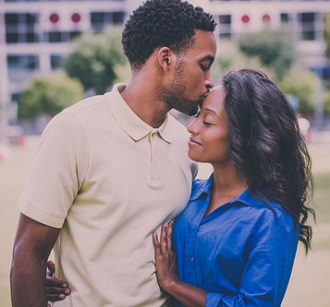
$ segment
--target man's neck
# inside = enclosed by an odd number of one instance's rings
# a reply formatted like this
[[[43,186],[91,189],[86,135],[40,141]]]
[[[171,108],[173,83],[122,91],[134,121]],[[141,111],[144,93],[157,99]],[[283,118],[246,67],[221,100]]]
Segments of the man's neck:
[[[170,109],[167,107],[159,97],[157,89],[153,87],[154,81],[149,81],[148,76],[138,76],[136,77],[131,77],[126,88],[121,92],[121,96],[136,115],[149,125],[155,128],[160,127],[165,120],[166,116]],[[147,83],[150,82],[151,85]]]

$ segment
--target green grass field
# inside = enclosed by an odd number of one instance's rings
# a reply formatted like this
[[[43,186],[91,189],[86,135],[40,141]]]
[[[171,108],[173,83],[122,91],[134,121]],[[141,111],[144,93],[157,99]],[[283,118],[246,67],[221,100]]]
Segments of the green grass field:
[[[330,303],[330,268],[329,264],[330,254],[330,165],[329,161],[330,151],[330,144],[309,145],[310,152],[313,159],[313,169],[315,180],[315,191],[314,200],[317,217],[317,225],[314,226],[314,232],[313,249],[306,257],[302,248],[299,248],[288,290],[282,307],[328,307]],[[36,148],[37,140],[29,140],[24,147],[16,147],[12,148],[6,160],[0,162],[0,202],[2,210],[0,218],[0,306],[5,307],[11,306],[10,300],[9,279],[9,273],[11,260],[12,246],[15,234],[17,223],[18,213],[16,205],[18,201],[26,176],[28,169],[35,154]],[[201,167],[200,177],[206,177],[210,170],[206,165]]]

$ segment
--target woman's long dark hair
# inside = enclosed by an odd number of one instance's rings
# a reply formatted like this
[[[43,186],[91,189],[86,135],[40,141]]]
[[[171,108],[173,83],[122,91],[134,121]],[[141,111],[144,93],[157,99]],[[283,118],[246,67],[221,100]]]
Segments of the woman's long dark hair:
[[[226,74],[223,80],[226,90],[225,107],[229,117],[231,141],[231,157],[239,174],[245,179],[251,192],[261,199],[268,198],[280,203],[287,212],[291,214],[296,224],[300,225],[300,241],[305,245],[306,254],[311,246],[312,228],[306,224],[309,213],[315,218],[314,210],[308,206],[313,190],[313,183],[311,171],[311,160],[303,137],[300,132],[295,112],[285,96],[273,82],[262,72],[250,69],[244,69],[237,71],[232,71]]]

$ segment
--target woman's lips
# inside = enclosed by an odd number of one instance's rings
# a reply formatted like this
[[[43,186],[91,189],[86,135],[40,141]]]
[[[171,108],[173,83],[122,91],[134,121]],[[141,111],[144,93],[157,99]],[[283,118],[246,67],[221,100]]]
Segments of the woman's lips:
[[[190,137],[188,144],[191,145],[201,145],[201,143],[197,142],[195,139],[191,138]]]

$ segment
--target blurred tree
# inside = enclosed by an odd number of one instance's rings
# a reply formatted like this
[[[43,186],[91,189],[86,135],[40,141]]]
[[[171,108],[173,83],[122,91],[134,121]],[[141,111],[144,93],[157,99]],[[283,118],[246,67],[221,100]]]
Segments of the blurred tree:
[[[89,90],[94,90],[96,94],[103,94],[113,84],[117,77],[116,68],[125,64],[127,62],[121,47],[120,32],[112,30],[111,32],[107,31],[101,34],[96,34],[88,33],[84,34],[77,39],[75,43],[75,50],[65,59],[64,68],[70,77],[76,78],[80,80],[84,88],[85,92]]]
[[[272,31],[266,30],[258,33],[248,33],[241,36],[238,41],[238,44],[241,51],[248,56],[258,57],[262,65],[273,69],[278,80],[281,80],[286,73],[294,63],[295,51],[292,44],[291,35],[286,31]]]
[[[324,113],[328,115],[330,115],[330,91],[328,90],[326,91],[324,91],[324,96],[323,100],[324,104]]]
[[[324,37],[326,45],[326,47],[325,54],[328,59],[330,59],[330,13],[324,13],[324,18],[323,16],[324,22]]]
[[[66,107],[80,100],[84,97],[83,87],[79,81],[72,79],[63,73],[45,77],[41,76],[34,79],[32,81],[21,93],[18,100],[18,118],[23,119],[34,119],[38,116],[43,114],[53,116],[64,109]]]
[[[266,67],[262,65],[258,57],[254,57],[246,56],[240,49],[236,41],[228,40],[221,40],[220,56],[217,56],[213,66],[212,64],[212,76],[216,84],[221,82],[222,76],[228,71],[233,69],[236,70],[244,68],[252,68],[261,70],[266,73],[268,77],[275,81],[276,76],[272,67]]]
[[[284,77],[281,81],[279,86],[285,94],[290,95],[297,97],[298,101],[298,112],[305,114],[311,114],[314,112],[315,90],[315,78],[316,78],[315,74],[307,70],[297,68],[293,68]]]

